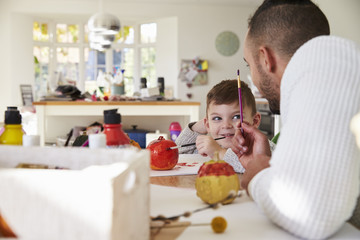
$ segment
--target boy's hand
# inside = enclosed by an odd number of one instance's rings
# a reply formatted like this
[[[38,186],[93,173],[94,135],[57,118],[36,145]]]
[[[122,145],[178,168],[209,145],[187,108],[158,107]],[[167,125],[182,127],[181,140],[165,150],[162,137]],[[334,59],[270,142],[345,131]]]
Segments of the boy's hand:
[[[267,137],[259,130],[255,127],[245,123],[241,124],[244,131],[244,137],[240,130],[240,121],[237,125],[237,129],[233,140],[232,150],[238,156],[241,163],[246,170],[249,162],[253,160],[256,155],[265,155],[270,157],[271,153],[269,143]]]
[[[205,135],[201,135],[197,137],[196,142],[196,147],[199,153],[200,154],[204,156],[210,156],[212,159],[216,151],[220,153],[222,149],[222,147],[210,136]],[[221,158],[221,153],[219,157]]]
[[[202,119],[195,123],[191,128],[191,130],[200,134],[206,134],[208,133],[204,122],[205,122],[204,119],[206,118]]]

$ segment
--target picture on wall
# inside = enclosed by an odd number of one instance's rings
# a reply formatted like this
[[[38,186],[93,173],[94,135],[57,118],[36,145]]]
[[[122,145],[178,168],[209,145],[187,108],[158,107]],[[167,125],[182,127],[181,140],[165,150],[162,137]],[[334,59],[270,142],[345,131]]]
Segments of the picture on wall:
[[[208,82],[207,72],[208,68],[208,61],[206,60],[202,60],[198,58],[196,58],[192,60],[182,60],[181,62],[181,66],[179,76],[180,81],[186,82],[188,87],[199,85],[206,85]]]

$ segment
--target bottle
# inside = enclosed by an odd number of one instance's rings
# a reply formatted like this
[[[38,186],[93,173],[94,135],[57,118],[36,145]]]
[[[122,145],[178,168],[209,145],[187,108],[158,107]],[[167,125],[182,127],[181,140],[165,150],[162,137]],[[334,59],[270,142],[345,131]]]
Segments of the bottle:
[[[140,79],[140,89],[145,88],[147,88],[147,79],[143,77]]]
[[[1,135],[0,138],[0,144],[17,145],[22,145],[22,141],[24,132],[23,133],[21,122],[22,119],[20,113],[17,109],[17,107],[7,107],[7,109],[5,112],[4,126],[4,130]]]
[[[121,116],[118,112],[117,114],[117,109],[113,109],[109,110],[105,110],[104,113],[104,133],[106,136],[106,145],[109,147],[125,147],[126,145],[130,145],[130,140],[128,136],[123,132],[121,122]]]
[[[170,125],[169,129],[170,133],[170,136],[171,140],[175,142],[176,138],[178,137],[181,132],[181,127],[180,123],[176,122],[172,122]]]
[[[158,85],[159,91],[161,96],[164,96],[164,90],[165,86],[164,79],[163,77],[158,77]]]

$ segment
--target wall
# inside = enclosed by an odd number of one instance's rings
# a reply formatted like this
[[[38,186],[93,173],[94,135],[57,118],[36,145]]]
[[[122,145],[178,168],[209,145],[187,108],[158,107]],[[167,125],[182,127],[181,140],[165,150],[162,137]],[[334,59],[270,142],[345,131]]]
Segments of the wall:
[[[127,2],[107,0],[104,4],[104,10],[118,16],[122,22],[126,19],[130,21],[152,19],[166,19],[163,21],[159,20],[159,26],[171,27],[167,30],[162,30],[159,34],[163,36],[169,35],[164,39],[159,39],[159,43],[163,48],[159,51],[158,74],[165,77],[166,85],[174,86],[175,96],[183,100],[199,101],[203,104],[200,116],[204,116],[206,94],[211,87],[223,79],[235,78],[237,68],[241,70],[241,79],[247,80],[246,76],[249,72],[243,61],[242,52],[242,44],[247,28],[247,19],[255,9],[256,0],[252,5],[226,4],[220,0],[218,4],[200,5],[198,1],[190,5],[176,1],[172,4],[161,3],[162,1],[151,3]],[[30,30],[33,16],[53,17],[69,19],[73,18],[88,19],[91,15],[99,10],[98,1],[77,1],[65,0],[61,1],[37,0],[0,0],[0,50],[1,54],[0,63],[0,122],[3,117],[3,112],[8,105],[21,105],[19,84],[31,82],[33,77],[32,44],[32,34]],[[360,44],[360,33],[358,25],[360,21],[359,9],[360,1],[356,0],[316,0],[324,11],[330,21],[332,33],[352,39]],[[188,89],[185,84],[177,80],[178,72],[181,59],[191,59],[198,56],[209,61],[208,84],[204,86],[197,86]],[[215,37],[224,30],[234,31],[238,36],[241,43],[239,51],[231,57],[225,57],[218,54],[215,48]],[[186,97],[187,92],[193,94],[192,100]]]
[[[360,25],[359,27],[360,19],[360,0],[345,0],[341,1],[335,0],[317,0],[315,1],[325,14],[327,16],[330,26],[331,30],[331,34],[347,38],[352,40],[356,42],[360,45]]]

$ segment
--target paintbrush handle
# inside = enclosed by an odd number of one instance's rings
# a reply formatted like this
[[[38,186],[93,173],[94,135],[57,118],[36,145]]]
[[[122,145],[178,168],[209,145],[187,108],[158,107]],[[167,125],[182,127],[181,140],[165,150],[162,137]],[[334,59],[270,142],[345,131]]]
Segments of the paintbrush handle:
[[[197,143],[188,143],[190,144],[186,144],[178,146],[170,147],[170,149],[177,149],[182,147],[186,147],[195,145]],[[224,137],[220,137],[218,138],[213,139],[215,140],[220,140],[226,138]]]

